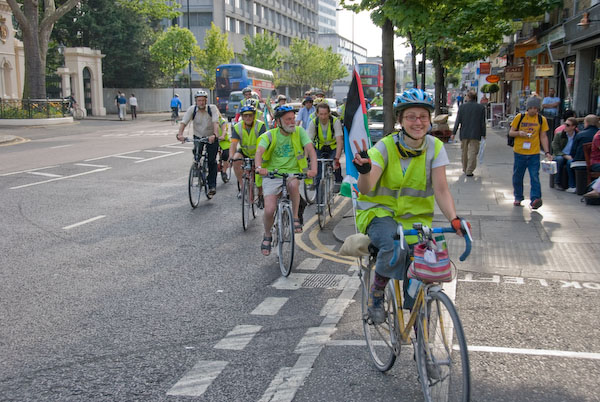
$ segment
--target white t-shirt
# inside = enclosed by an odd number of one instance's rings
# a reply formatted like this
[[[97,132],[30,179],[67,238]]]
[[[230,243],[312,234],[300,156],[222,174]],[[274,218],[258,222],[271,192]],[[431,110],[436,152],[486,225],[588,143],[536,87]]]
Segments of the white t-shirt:
[[[210,104],[206,106],[211,108],[212,118],[206,110],[197,109],[193,124],[193,135],[197,137],[207,137],[214,134],[214,130],[213,123],[218,123],[219,111],[215,105]],[[186,125],[191,121],[196,105],[192,105],[186,111],[182,121]]]
[[[137,98],[133,96],[132,95],[129,99],[129,102],[130,106],[138,106],[137,102]]]

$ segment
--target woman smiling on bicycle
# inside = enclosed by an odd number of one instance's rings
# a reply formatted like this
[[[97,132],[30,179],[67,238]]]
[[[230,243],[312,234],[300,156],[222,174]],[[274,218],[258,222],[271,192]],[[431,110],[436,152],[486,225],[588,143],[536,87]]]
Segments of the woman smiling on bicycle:
[[[397,263],[393,266],[389,265],[394,249],[393,237],[397,230],[398,222],[406,229],[411,229],[413,223],[419,222],[431,227],[434,213],[434,198],[445,216],[460,235],[460,220],[457,216],[453,198],[449,190],[446,175],[446,165],[450,164],[442,141],[427,133],[431,128],[431,113],[434,109],[430,95],[420,89],[411,89],[401,94],[396,100],[395,110],[402,129],[385,137],[369,150],[363,140],[362,148],[355,140],[356,153],[353,162],[359,172],[358,187],[360,193],[357,205],[357,226],[359,231],[368,235],[373,245],[379,249],[377,257],[375,277],[370,291],[369,306],[369,314],[374,323],[382,323],[385,319],[383,300],[385,287],[390,278],[403,280],[407,269],[410,264],[410,256],[408,246],[401,250]],[[416,238],[408,236],[406,240],[410,243],[416,243]],[[405,290],[408,281],[404,280]]]
[[[311,178],[317,175],[317,161],[315,149],[305,130],[295,124],[295,109],[288,105],[276,107],[274,117],[277,123],[277,127],[268,131],[260,136],[255,158],[257,172],[262,176],[267,175],[269,171],[276,169],[281,173],[305,173]],[[261,246],[262,253],[266,256],[270,254],[272,238],[269,234],[273,225],[278,196],[282,182],[280,178],[263,178],[264,210],[264,226],[265,232]],[[300,199],[298,179],[291,178],[286,182],[293,207],[294,225],[295,233],[302,232],[302,226],[298,219],[298,210]],[[310,158],[310,169],[307,160],[305,154]]]

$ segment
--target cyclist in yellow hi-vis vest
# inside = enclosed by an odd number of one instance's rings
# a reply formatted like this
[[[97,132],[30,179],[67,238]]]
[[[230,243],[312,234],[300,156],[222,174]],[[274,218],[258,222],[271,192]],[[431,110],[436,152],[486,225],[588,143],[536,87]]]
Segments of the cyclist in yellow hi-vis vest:
[[[229,169],[229,151],[231,143],[227,125],[227,121],[219,112],[219,130],[219,134],[218,138],[219,142],[219,146],[222,150],[221,155],[221,160],[223,161],[221,173],[222,177],[227,178],[227,169]],[[222,180],[225,182],[226,180]]]
[[[241,107],[241,113],[242,121],[234,125],[232,131],[232,142],[231,149],[232,159],[236,160],[233,164],[234,172],[241,187],[242,181],[242,167],[243,161],[238,159],[255,157],[258,141],[258,137],[266,132],[266,126],[262,121],[255,119],[256,110],[252,105]],[[262,187],[260,181],[256,181],[259,192],[259,205],[262,209]]]
[[[295,109],[288,105],[284,105],[275,109],[275,119],[277,123],[277,127],[260,136],[255,158],[257,172],[262,176],[266,176],[268,172],[276,169],[280,173],[306,173],[308,177],[315,177],[317,173],[316,153],[312,142],[303,128],[295,125]],[[261,250],[264,256],[270,255],[272,238],[270,234],[273,225],[275,212],[282,183],[282,179],[263,177],[263,189],[265,205],[264,210],[264,235]],[[300,204],[299,181],[295,177],[291,177],[287,182],[287,187],[292,202],[294,221],[294,229],[296,233],[302,232],[302,225],[298,218],[299,202]],[[305,154],[310,158],[310,169],[308,163]]]
[[[434,109],[431,97],[425,92],[419,89],[411,89],[400,95],[397,99],[395,107],[402,130],[386,136],[368,151],[364,140],[362,146],[355,141],[356,154],[353,161],[359,173],[358,188],[361,194],[358,196],[356,221],[358,230],[368,235],[373,245],[379,249],[377,257],[375,278],[371,290],[369,302],[369,314],[374,323],[381,323],[386,319],[383,303],[384,289],[390,278],[404,280],[405,291],[407,286],[406,272],[410,264],[409,248],[406,243],[394,267],[389,264],[394,251],[393,236],[396,232],[398,223],[402,223],[404,229],[411,229],[413,224],[419,222],[430,227],[433,219],[435,200],[443,213],[460,235],[460,218],[457,217],[453,198],[448,187],[446,176],[446,167],[449,163],[442,141],[427,133],[431,130],[431,113]],[[406,242],[415,243],[416,239],[407,236]]]

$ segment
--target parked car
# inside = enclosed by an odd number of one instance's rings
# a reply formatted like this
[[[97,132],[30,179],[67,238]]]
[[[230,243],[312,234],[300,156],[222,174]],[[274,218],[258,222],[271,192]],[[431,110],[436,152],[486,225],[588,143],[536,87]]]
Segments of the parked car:
[[[368,125],[369,132],[373,146],[377,142],[383,138],[383,125],[384,127],[383,118],[384,118],[382,106],[373,106],[367,111]]]
[[[240,105],[241,100],[245,98],[242,91],[232,91],[229,96],[228,100],[224,101],[224,103],[220,102],[219,107],[222,114],[229,119],[233,119],[238,112]],[[258,100],[260,96],[256,92],[252,92],[252,97]]]

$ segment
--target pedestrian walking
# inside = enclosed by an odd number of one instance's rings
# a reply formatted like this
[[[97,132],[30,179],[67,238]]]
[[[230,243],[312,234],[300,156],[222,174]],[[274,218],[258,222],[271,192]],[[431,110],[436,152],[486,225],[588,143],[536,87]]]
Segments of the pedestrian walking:
[[[129,103],[131,112],[132,120],[137,119],[137,105],[138,107],[137,99],[134,93],[132,93],[129,99]]]
[[[515,137],[513,148],[514,154],[513,177],[512,177],[514,193],[514,206],[521,206],[521,202],[524,200],[523,181],[526,169],[529,171],[531,189],[530,190],[531,209],[537,209],[542,206],[542,198],[541,187],[539,178],[540,160],[540,150],[543,150],[545,156],[552,161],[547,133],[548,129],[547,119],[539,114],[541,106],[541,99],[536,96],[532,96],[527,99],[526,108],[527,112],[523,114],[518,114],[512,121],[509,136]]]
[[[486,110],[484,105],[477,103],[477,95],[475,91],[470,91],[467,95],[467,102],[463,103],[459,108],[452,135],[449,139],[453,140],[460,126],[460,133],[462,156],[462,169],[466,176],[471,177],[477,165],[477,161],[481,140],[486,138]]]
[[[126,116],[126,108],[127,100],[125,97],[124,93],[120,93],[117,99],[119,115],[119,120],[124,120]]]

